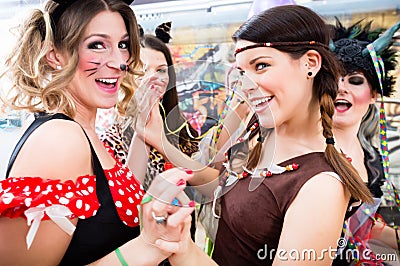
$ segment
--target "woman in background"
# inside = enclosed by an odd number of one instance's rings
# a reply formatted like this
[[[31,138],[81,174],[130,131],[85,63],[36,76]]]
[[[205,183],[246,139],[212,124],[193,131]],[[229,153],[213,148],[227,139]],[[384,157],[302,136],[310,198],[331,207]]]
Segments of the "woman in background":
[[[398,249],[395,230],[381,223],[375,212],[379,205],[383,193],[381,189],[385,179],[381,156],[377,143],[380,131],[379,117],[380,113],[376,105],[378,94],[388,97],[393,93],[394,77],[389,73],[396,68],[396,51],[390,48],[392,42],[391,35],[386,39],[378,37],[384,33],[382,29],[371,30],[372,21],[364,24],[360,21],[346,28],[337,20],[336,26],[331,25],[332,42],[331,48],[338,59],[342,67],[338,85],[338,95],[335,101],[335,114],[333,118],[333,129],[338,143],[337,147],[345,154],[357,170],[363,181],[377,200],[377,206],[370,206],[370,215],[361,228],[361,224],[353,225],[355,219],[351,218],[349,223],[353,229],[359,226],[358,233],[351,232],[348,248],[355,247],[354,242],[357,236],[357,242],[362,241],[362,245],[357,248],[361,255],[363,250],[368,247],[368,235],[372,232],[372,238],[379,239],[392,248]],[[378,73],[375,69],[373,60],[368,52],[362,53],[367,50],[366,46],[374,42],[381,49],[377,53],[382,59],[384,70],[382,74],[382,88],[379,81]],[[358,260],[366,260],[362,256],[358,258],[346,258],[350,253],[346,250],[334,261],[333,265],[347,265]],[[367,263],[379,265],[382,260],[371,255]],[[358,217],[362,214],[360,210],[354,215]],[[398,29],[392,29],[393,33]],[[350,229],[345,227],[345,231]]]
[[[128,150],[134,138],[134,129],[130,126],[140,110],[137,109],[137,101],[141,101],[145,91],[152,86],[159,86],[162,91],[162,96],[160,104],[160,112],[165,126],[165,130],[168,140],[181,150],[185,154],[189,156],[197,150],[197,132],[187,123],[180,110],[178,94],[176,88],[176,75],[172,57],[169,49],[167,45],[170,39],[171,21],[158,26],[155,31],[155,36],[148,34],[144,34],[143,30],[139,25],[141,47],[140,56],[143,66],[144,75],[137,80],[141,83],[134,99],[129,104],[125,118],[115,124],[100,137],[104,142],[113,147],[115,156],[120,159],[123,163],[127,163]],[[134,172],[141,182],[146,191],[149,187],[153,178],[158,174],[163,171],[166,160],[154,147],[147,147],[145,151],[149,154],[147,165],[146,173]],[[134,164],[137,163],[135,157]]]
[[[170,50],[167,44],[170,39],[171,21],[158,26],[155,31],[155,35],[145,34],[139,24],[141,50],[140,51],[140,57],[143,64],[143,69],[144,75],[139,77],[137,80],[140,84],[135,96],[129,103],[125,117],[120,119],[105,132],[100,138],[105,143],[112,148],[115,157],[119,159],[123,164],[127,163],[146,191],[147,191],[154,177],[166,170],[172,166],[156,148],[145,145],[140,139],[135,136],[134,131],[131,125],[140,110],[137,107],[138,101],[142,101],[145,94],[152,86],[160,90],[161,96],[160,107],[160,111],[168,141],[189,157],[197,150],[198,140],[196,139],[197,133],[186,121],[181,112],[179,105],[179,100],[176,85],[176,75]],[[196,227],[195,218],[193,212],[192,219],[191,235],[194,240]],[[193,191],[189,186],[185,191],[193,199]],[[128,158],[128,151],[130,145],[135,148]]]

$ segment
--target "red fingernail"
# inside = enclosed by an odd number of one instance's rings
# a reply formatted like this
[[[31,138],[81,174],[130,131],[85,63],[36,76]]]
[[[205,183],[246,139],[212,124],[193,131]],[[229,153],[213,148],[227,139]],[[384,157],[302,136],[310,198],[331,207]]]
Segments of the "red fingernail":
[[[154,89],[154,84],[152,84],[150,88],[150,89]]]
[[[185,169],[185,172],[190,175],[194,173],[193,172],[191,169]]]
[[[174,167],[172,163],[168,162],[165,162],[164,167],[164,169],[165,171]]]
[[[195,207],[196,204],[195,201],[194,202],[193,200],[189,202],[188,206],[191,207]]]
[[[175,184],[178,186],[182,186],[186,184],[186,181],[183,179],[179,179],[181,180],[177,180],[179,181]]]

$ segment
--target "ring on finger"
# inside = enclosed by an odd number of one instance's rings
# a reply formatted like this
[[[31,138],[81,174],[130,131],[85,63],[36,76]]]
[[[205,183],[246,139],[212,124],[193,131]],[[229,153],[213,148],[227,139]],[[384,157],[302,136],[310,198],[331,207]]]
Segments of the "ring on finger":
[[[157,224],[165,224],[167,220],[168,216],[168,213],[163,216],[156,216],[153,210],[152,213],[151,212],[153,218]]]

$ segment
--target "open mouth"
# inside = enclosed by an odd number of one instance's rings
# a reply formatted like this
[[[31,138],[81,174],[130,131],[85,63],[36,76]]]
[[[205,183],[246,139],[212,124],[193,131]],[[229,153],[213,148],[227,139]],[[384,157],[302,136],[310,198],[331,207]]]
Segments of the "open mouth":
[[[273,98],[273,96],[268,96],[270,97],[267,97],[255,100],[252,101],[252,105],[256,108],[260,108],[266,105],[268,105],[268,104]]]
[[[113,78],[111,79],[96,79],[95,81],[103,87],[110,89],[114,89],[116,87],[118,79],[117,78]]]
[[[336,100],[334,104],[335,105],[335,109],[338,111],[343,112],[349,110],[352,106],[352,104],[346,100],[340,99],[341,100]]]

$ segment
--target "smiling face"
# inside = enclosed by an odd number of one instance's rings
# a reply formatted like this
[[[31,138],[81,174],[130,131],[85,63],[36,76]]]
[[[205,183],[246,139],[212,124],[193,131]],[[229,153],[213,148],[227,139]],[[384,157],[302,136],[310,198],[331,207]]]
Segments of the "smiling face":
[[[145,74],[142,78],[144,80],[149,80],[150,85],[154,83],[154,79],[160,81],[164,86],[164,91],[166,90],[169,80],[168,69],[168,65],[165,57],[163,53],[159,51],[149,48],[142,48],[140,56],[144,66],[144,70]]]
[[[341,128],[352,126],[360,124],[363,117],[366,113],[370,104],[376,103],[376,96],[372,92],[371,87],[366,78],[361,72],[353,72],[339,79],[338,95],[335,101],[335,114],[333,118],[334,127]]]
[[[79,61],[75,75],[68,88],[78,107],[93,109],[102,108],[112,108],[117,102],[118,90],[125,74],[120,68],[120,64],[126,64],[130,57],[128,47],[129,43],[129,39],[126,27],[124,21],[118,12],[103,11],[96,15],[87,26],[85,30],[81,41],[78,48]]]
[[[308,108],[312,98],[311,82],[307,78],[305,64],[302,57],[297,60],[292,59],[289,55],[273,48],[263,47],[258,47],[242,51],[236,55],[236,62],[238,69],[250,79],[254,83],[247,82],[243,86],[243,92],[248,99],[253,109],[258,115],[260,124],[266,128],[278,127],[285,123],[297,122],[308,118]],[[243,40],[239,40],[236,45],[236,49],[254,44],[255,43]]]

